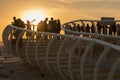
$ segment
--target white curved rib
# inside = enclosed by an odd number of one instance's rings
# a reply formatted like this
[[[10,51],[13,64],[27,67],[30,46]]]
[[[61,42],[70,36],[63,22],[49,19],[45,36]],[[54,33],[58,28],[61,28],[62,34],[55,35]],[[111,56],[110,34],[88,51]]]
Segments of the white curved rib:
[[[8,26],[5,37],[5,42],[8,50],[11,52],[10,40],[9,37],[12,31],[10,26],[9,28]]]
[[[85,62],[88,57],[86,56],[89,54],[90,54],[91,57],[92,55],[92,53],[89,53],[87,52],[93,47],[91,46],[95,44],[93,43],[97,43],[102,45],[103,46],[107,46],[107,49],[106,47],[103,53],[102,51],[102,53],[98,59],[95,65],[94,72],[93,77],[94,75],[94,80],[97,80],[98,69],[99,69],[102,59],[106,56],[107,56],[107,53],[111,48],[118,51],[119,50],[120,52],[120,46],[115,45],[110,43],[98,40],[89,38],[76,36],[66,35],[62,35],[54,33],[42,32],[29,31],[30,32],[33,33],[35,32],[37,34],[49,35],[58,36],[62,36],[69,39],[70,38],[75,39],[73,40],[78,40],[75,43],[73,49],[72,47],[72,52],[69,54],[68,59],[68,66],[69,74],[67,77],[65,76],[63,71],[62,70],[60,66],[63,64],[60,64],[60,55],[62,48],[67,40],[64,40],[60,46],[56,54],[57,54],[57,58],[58,58],[56,62],[57,62],[57,65],[54,66],[57,67],[58,71],[58,72],[55,73],[59,73],[63,78],[67,79],[68,76],[69,76],[69,79],[74,80],[75,80],[74,75],[72,71],[73,70],[75,69],[71,67],[71,64],[73,52],[75,48],[75,44],[77,47],[77,43],[79,43],[79,40],[87,41],[92,42],[86,49],[87,50],[83,53],[81,62],[80,67],[81,65],[80,70],[81,76],[82,78],[80,79],[85,80],[84,67]],[[25,30],[25,29],[16,27],[14,26],[9,26],[8,28],[4,30],[3,36],[4,40],[3,38],[4,41],[3,41],[6,47],[7,46],[8,48],[9,50],[10,48],[8,46],[10,46],[10,44],[8,44],[11,39],[12,37],[11,38],[12,34],[10,37],[10,40],[8,38],[11,33],[11,29],[13,28],[22,30],[23,32],[20,34],[19,38],[20,38],[21,35],[22,37],[22,34]],[[50,52],[49,50],[53,41],[52,40],[50,44],[50,41],[45,52],[45,62],[47,69],[53,73],[54,73],[51,67],[52,64],[49,64],[49,57],[51,57],[47,54]],[[35,55],[35,59],[37,63],[37,66],[44,69],[42,66],[42,64],[40,64],[39,59],[40,58],[42,58],[38,56],[38,52],[40,41],[41,43],[42,38],[41,38],[36,42]],[[28,44],[26,47],[26,54],[27,52],[26,56],[27,55],[26,59],[28,57],[29,59],[28,53],[29,41],[27,42]],[[17,50],[19,54],[20,51],[18,49],[19,49],[18,45],[18,41],[20,40],[18,38],[16,45],[17,48],[16,47],[16,52]],[[109,76],[113,74],[116,68],[115,66],[113,70],[113,68],[111,69],[111,73],[109,73]],[[89,35],[89,33],[83,33],[81,34]],[[114,66],[119,64],[116,62],[115,61]],[[112,37],[115,38],[120,38],[120,37],[116,36],[118,37]],[[111,79],[113,79],[109,77],[108,80]],[[72,32],[75,33],[77,32]],[[29,30],[27,30],[25,31],[27,31]],[[100,36],[102,36],[101,34]],[[108,35],[107,37],[109,37]]]
[[[60,46],[58,51],[57,54],[57,66],[58,72],[63,79],[66,80],[67,80],[67,79],[61,69],[60,58],[60,53],[63,53],[61,51],[64,45],[67,40],[66,38],[65,38]]]
[[[28,47],[30,42],[33,38],[36,33],[33,33],[32,36],[31,35],[27,42],[25,51],[26,53],[26,58],[29,64],[33,67],[34,66],[29,58],[28,53],[29,55],[28,51]]]
[[[45,71],[45,67],[44,69],[40,63],[39,64],[39,59],[38,52],[39,46],[41,42],[43,39],[44,35],[42,36],[41,36],[39,40],[37,42],[35,50],[35,56],[36,62],[38,67],[44,71]]]
[[[88,45],[82,56],[81,60],[80,69],[81,76],[81,80],[85,80],[84,69],[84,65],[87,58],[87,54],[88,56],[90,49],[91,51],[93,44],[94,46],[94,40],[92,43]]]
[[[11,34],[10,38],[10,42],[11,52],[15,51],[12,49],[12,38],[17,30],[18,29],[14,30],[14,28],[12,28],[13,32]],[[16,42],[15,41],[15,43],[16,43]],[[15,48],[16,48],[16,47],[15,46]]]
[[[102,52],[95,65],[94,71],[93,76],[94,74],[94,80],[97,80],[99,78],[97,77],[98,75],[99,68],[101,64],[103,61],[103,60],[107,55],[111,48],[110,46],[105,46],[105,48],[103,52]]]
[[[20,49],[18,44],[19,44],[20,37],[22,37],[23,33],[24,35],[25,30],[23,30],[16,41],[16,50],[17,56],[20,56],[19,53],[20,55],[19,50]]]
[[[50,41],[46,49],[45,56],[46,66],[51,73],[51,74],[55,74],[53,70],[52,72],[52,69],[50,67],[49,62],[48,58],[49,60],[48,54],[50,53],[48,53],[51,45],[53,42],[56,36],[53,36],[53,37]]]
[[[68,65],[69,75],[71,79],[71,80],[75,80],[74,76],[73,75],[71,66],[73,66],[71,64],[73,53],[76,47],[81,40],[79,38],[74,44],[70,53],[68,57]]]
[[[4,44],[7,49],[9,50],[6,38],[7,38],[8,34],[7,36],[7,33],[10,27],[9,25],[7,26],[6,27],[3,31],[2,38]]]
[[[120,63],[120,56],[116,61],[111,69],[110,73],[109,71],[108,79],[106,80],[113,80],[113,76],[115,72],[116,71],[118,66]]]

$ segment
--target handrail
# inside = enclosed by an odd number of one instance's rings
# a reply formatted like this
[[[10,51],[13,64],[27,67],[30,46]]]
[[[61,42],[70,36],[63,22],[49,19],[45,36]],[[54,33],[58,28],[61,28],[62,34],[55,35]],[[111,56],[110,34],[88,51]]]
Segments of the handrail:
[[[11,25],[8,25],[3,32],[3,41],[5,45],[8,50],[14,48],[12,47],[16,47],[16,51],[18,54],[18,56],[23,55],[24,55],[23,53],[20,53],[22,48],[20,50],[19,43],[20,39],[24,33],[24,32],[28,32],[32,33],[32,34],[29,39],[26,39],[27,42],[23,42],[27,45],[23,46],[25,49],[25,56],[25,57],[28,63],[32,66],[36,66],[43,70],[47,70],[54,74],[59,74],[63,79],[67,79],[76,80],[76,74],[75,76],[74,71],[78,70],[79,73],[78,74],[80,79],[85,80],[86,78],[85,72],[84,71],[86,68],[85,64],[90,64],[93,59],[92,59],[94,54],[95,54],[93,50],[95,45],[98,44],[102,45],[102,49],[103,47],[104,49],[102,52],[101,50],[98,57],[97,55],[97,59],[94,63],[94,66],[93,73],[91,73],[93,78],[93,80],[98,80],[99,67],[100,69],[103,58],[110,54],[107,53],[112,49],[119,52],[116,53],[119,55],[120,50],[120,46],[113,44],[109,42],[107,42],[93,38],[84,36],[82,37],[79,36],[66,34],[66,35],[54,33],[47,32],[43,32],[33,31],[15,26]],[[109,72],[108,73],[108,77],[107,75],[108,80],[110,80],[112,79],[116,69],[120,60],[118,57],[116,61],[114,61],[114,66],[109,66],[111,67]],[[88,45],[84,48],[84,52],[80,53],[82,54],[80,57],[76,55],[77,51],[75,54],[76,46],[77,46],[88,41]],[[17,40],[16,45],[13,45],[9,44],[13,38],[13,33],[15,32],[11,30],[17,30],[15,29],[19,30],[18,29],[22,31]],[[58,41],[56,39],[56,37],[62,37],[63,39],[58,40],[59,44],[60,44],[59,47],[55,53],[53,51],[53,54],[50,50],[54,43],[54,41]],[[41,44],[47,41],[47,40],[42,39],[47,35],[53,36],[50,40],[49,38],[49,42],[47,42],[47,46],[45,43],[45,47],[44,52],[40,52],[39,47],[39,46],[43,46]],[[35,45],[31,47],[35,47],[34,52],[28,52],[30,48],[29,49],[29,45],[31,48],[30,42],[31,44],[31,40],[33,40],[34,35],[43,35],[38,39],[36,39],[32,45]],[[78,60],[77,65],[75,65],[75,67],[77,66],[77,69],[74,68],[72,64],[72,61],[75,61],[71,58],[77,58],[74,60]],[[66,48],[66,46],[68,47],[70,46],[72,50],[71,49],[70,53],[68,52],[62,50],[64,50],[66,50],[62,48]],[[62,58],[62,56],[65,52],[65,63],[63,63],[62,62],[64,59],[64,57],[62,61]],[[55,60],[56,64],[54,65],[53,66],[50,62],[53,60]],[[50,57],[54,58],[53,57],[53,56],[58,59],[55,59],[49,60]],[[112,37],[107,35],[102,35],[98,34],[98,35],[108,37]],[[118,37],[119,39],[119,36],[113,36],[112,38]],[[89,33],[85,33],[84,31],[84,34],[90,35]],[[39,56],[39,54],[44,54],[43,56]],[[68,71],[68,74],[65,74],[66,70]],[[76,32],[72,31],[70,32],[76,33],[78,32]],[[97,35],[95,34],[91,34],[95,36]],[[49,55],[51,52],[53,55]],[[71,31],[70,30],[66,29],[67,31]],[[56,72],[54,69],[55,66]],[[64,64],[66,63],[67,61],[67,64]],[[71,41],[69,42],[66,41]],[[67,44],[69,43],[70,45]],[[81,34],[83,34],[82,32]],[[64,52],[62,53],[62,51]],[[32,57],[32,59],[30,58]],[[34,60],[33,58],[34,56]],[[106,57],[105,59],[107,59]],[[86,61],[87,59],[87,63]],[[64,69],[65,67],[65,71]],[[32,53],[32,56],[31,55]],[[33,63],[34,62],[36,63]]]
[[[88,38],[86,37],[82,37],[76,36],[66,35],[54,33],[44,32],[40,32],[36,31],[26,30],[28,32],[35,32],[39,34],[53,35],[56,36],[64,36],[69,38],[73,38],[77,39],[80,38],[84,40],[90,41],[94,41],[95,42],[103,45],[107,45],[113,47],[115,49],[120,50],[120,46],[112,44],[108,42],[103,41],[95,39]],[[20,28],[12,25],[9,26],[22,30],[24,30],[24,28]],[[109,37],[114,37],[112,38],[117,37],[119,38],[119,36],[107,36]],[[84,34],[88,34],[90,33],[86,33]],[[77,33],[76,31],[75,33]],[[106,36],[108,35],[104,35]],[[72,30],[72,32],[73,32],[73,31]]]
[[[71,33],[78,34],[88,35],[97,36],[101,36],[111,38],[119,38],[120,40],[120,36],[114,36],[105,34],[91,33],[83,32],[79,32],[71,30],[68,29],[63,26],[70,23],[79,22],[80,21],[83,25],[84,27],[84,23],[82,22],[91,22],[93,25],[94,23],[93,22],[97,22],[101,20],[75,20],[73,21],[67,22],[63,24],[62,24],[61,28],[65,31],[67,31]],[[120,22],[120,20],[115,20],[115,22]]]

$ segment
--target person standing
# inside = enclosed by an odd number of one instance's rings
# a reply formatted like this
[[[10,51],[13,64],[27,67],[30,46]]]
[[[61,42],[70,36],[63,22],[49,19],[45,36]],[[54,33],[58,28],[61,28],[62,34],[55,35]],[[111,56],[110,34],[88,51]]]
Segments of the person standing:
[[[101,33],[102,26],[99,20],[96,25],[97,27],[98,34],[102,34]]]
[[[59,18],[56,23],[56,33],[60,34],[61,28],[61,23]],[[60,39],[59,35],[58,37],[57,35],[57,39]]]
[[[117,35],[120,35],[120,24],[117,24]]]
[[[37,24],[37,31],[39,32],[43,32],[44,29],[43,28],[44,23],[45,22],[41,21]],[[36,37],[37,39],[41,39],[39,38],[42,37],[42,34],[38,34]]]
[[[45,18],[44,22],[43,23],[43,30],[44,32],[48,32],[48,25],[47,21],[48,23],[48,18]],[[48,35],[45,35],[44,38],[44,40],[47,40],[48,39]]]
[[[90,33],[90,27],[88,23],[86,27],[86,32]]]
[[[112,30],[114,36],[116,32],[116,23],[114,22],[112,26]]]
[[[15,33],[14,33],[14,37],[16,38],[16,40],[18,40],[18,38],[19,38],[19,42],[18,45],[19,47],[22,47],[22,43],[23,43],[22,36],[24,35],[22,34],[22,30],[16,28]],[[17,20],[16,17],[13,18],[14,19],[13,25],[20,28],[25,28],[25,23],[19,17]],[[22,35],[21,34],[22,34]],[[20,37],[20,38],[19,37]]]
[[[27,20],[27,22],[26,26],[28,30],[31,30],[31,24],[29,20]],[[32,34],[31,32],[26,32],[26,36],[28,40]]]

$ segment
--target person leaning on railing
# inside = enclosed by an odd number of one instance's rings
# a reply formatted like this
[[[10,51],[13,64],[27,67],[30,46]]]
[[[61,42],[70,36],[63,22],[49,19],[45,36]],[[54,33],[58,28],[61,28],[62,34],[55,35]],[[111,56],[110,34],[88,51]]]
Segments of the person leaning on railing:
[[[13,17],[14,22],[13,23],[12,25],[17,26],[15,27],[25,28],[25,24],[20,18],[16,19],[16,17]],[[18,29],[16,31],[15,29],[14,36],[16,40],[17,40],[22,32],[22,30]],[[20,48],[22,45],[22,41],[23,43],[22,38],[23,35],[22,35],[19,40],[19,43],[18,44]],[[15,41],[15,43],[16,43],[16,42]]]

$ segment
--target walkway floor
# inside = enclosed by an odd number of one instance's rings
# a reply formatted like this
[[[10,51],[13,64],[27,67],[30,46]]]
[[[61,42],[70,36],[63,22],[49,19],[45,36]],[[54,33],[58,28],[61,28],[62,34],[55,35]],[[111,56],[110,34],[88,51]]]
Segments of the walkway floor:
[[[0,80],[49,80],[47,79],[52,80],[61,80],[61,79],[60,77],[56,75],[52,75],[48,72],[44,72],[39,69],[35,68],[33,68],[29,65],[20,60],[18,57],[11,57],[7,58],[1,55],[0,56]]]

